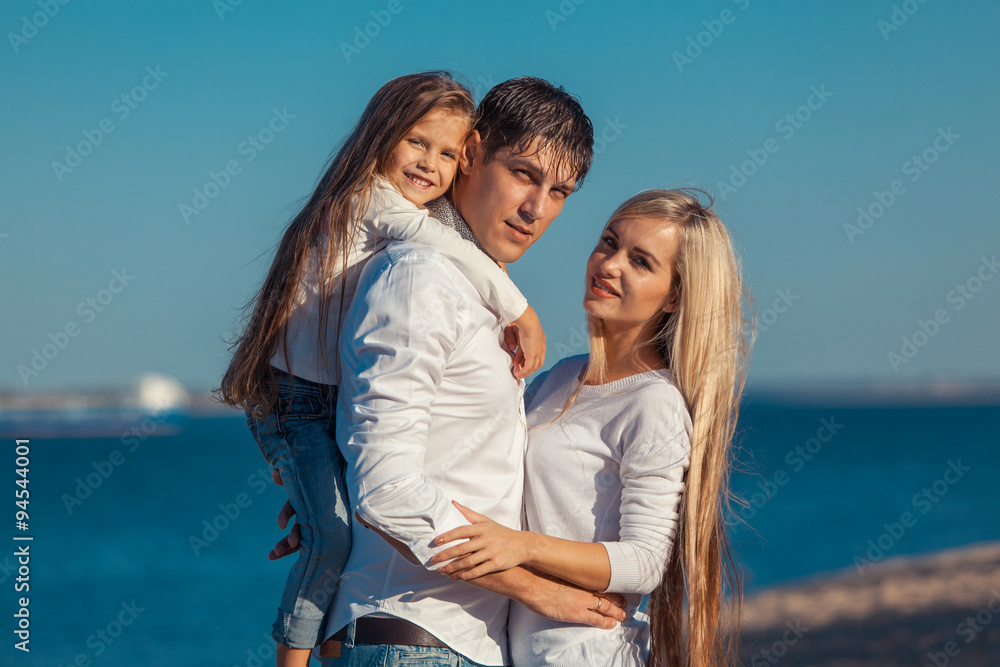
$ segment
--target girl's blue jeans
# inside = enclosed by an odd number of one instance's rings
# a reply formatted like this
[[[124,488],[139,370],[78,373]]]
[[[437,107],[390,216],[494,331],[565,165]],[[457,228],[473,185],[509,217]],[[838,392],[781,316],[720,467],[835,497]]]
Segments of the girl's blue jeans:
[[[301,531],[301,548],[289,574],[272,631],[275,641],[290,647],[311,649],[319,643],[323,622],[351,549],[350,513],[344,478],[345,463],[335,441],[335,416],[337,387],[310,382],[275,369],[278,394],[276,407],[265,418],[258,418],[247,412],[247,423],[265,458],[280,474]]]

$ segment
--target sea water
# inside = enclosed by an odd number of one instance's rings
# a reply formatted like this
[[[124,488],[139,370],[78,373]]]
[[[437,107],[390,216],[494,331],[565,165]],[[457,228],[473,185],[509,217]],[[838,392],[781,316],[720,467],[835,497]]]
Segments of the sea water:
[[[5,449],[8,469],[0,497],[8,497],[7,547],[0,550],[0,601],[8,621],[0,663],[15,665],[269,665],[274,661],[270,627],[291,560],[269,562],[266,554],[282,535],[275,520],[286,495],[270,481],[270,473],[240,416],[190,419],[180,432],[137,438],[123,427],[122,437],[31,440],[29,530],[23,533],[14,528],[15,455],[13,439]],[[894,557],[1000,538],[998,407],[830,408],[749,403],[741,413],[739,465],[749,471],[733,473],[732,488],[750,502],[730,530],[748,591],[840,568],[862,575],[868,564]],[[31,534],[29,592],[14,592],[18,571],[14,534]],[[15,650],[15,613],[18,597],[30,597],[30,654]]]

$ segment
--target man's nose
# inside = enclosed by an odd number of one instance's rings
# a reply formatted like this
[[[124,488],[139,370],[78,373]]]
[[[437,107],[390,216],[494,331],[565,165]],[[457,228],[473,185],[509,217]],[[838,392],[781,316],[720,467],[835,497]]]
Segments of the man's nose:
[[[547,205],[546,197],[544,191],[540,188],[536,188],[531,191],[523,203],[521,208],[522,216],[526,217],[528,222],[544,218],[546,213]]]

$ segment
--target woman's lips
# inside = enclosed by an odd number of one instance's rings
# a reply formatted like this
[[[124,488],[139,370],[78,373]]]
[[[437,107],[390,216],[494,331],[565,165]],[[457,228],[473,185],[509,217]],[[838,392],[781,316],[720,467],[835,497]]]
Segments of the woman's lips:
[[[590,288],[591,292],[602,298],[619,298],[619,296],[610,285],[607,281],[601,280],[595,276],[592,280]]]

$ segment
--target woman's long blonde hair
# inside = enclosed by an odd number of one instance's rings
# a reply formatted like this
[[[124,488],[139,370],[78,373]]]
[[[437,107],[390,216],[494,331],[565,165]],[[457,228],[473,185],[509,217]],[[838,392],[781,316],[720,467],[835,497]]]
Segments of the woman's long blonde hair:
[[[312,194],[285,231],[263,284],[245,308],[245,327],[232,346],[234,353],[217,392],[223,402],[265,416],[273,406],[277,396],[270,359],[281,345],[287,358],[285,327],[296,305],[300,281],[307,271],[310,254],[315,251],[317,260],[321,330],[315,343],[322,363],[328,363],[325,343],[329,309],[334,304],[343,313],[343,303],[331,304],[329,297],[335,285],[337,259],[345,265],[358,221],[358,214],[366,208],[374,176],[383,173],[396,145],[427,113],[441,109],[466,117],[471,128],[475,118],[475,108],[470,91],[446,72],[434,71],[402,76],[388,82],[375,93],[352,131],[332,159]]]
[[[727,656],[734,656],[738,642],[741,587],[725,530],[727,514],[731,511],[729,480],[731,449],[745,377],[746,362],[753,336],[742,310],[750,295],[743,284],[741,264],[726,227],[712,209],[712,202],[703,205],[696,190],[646,190],[625,201],[612,215],[605,228],[622,219],[654,218],[676,227],[681,234],[673,281],[678,310],[663,314],[656,336],[650,343],[656,345],[674,376],[693,420],[690,463],[680,507],[679,529],[662,584],[651,594],[651,666],[703,667],[727,664]],[[590,355],[583,384],[604,384],[607,373],[603,320],[589,316]],[[736,611],[734,629],[725,628],[720,616],[724,580]]]

